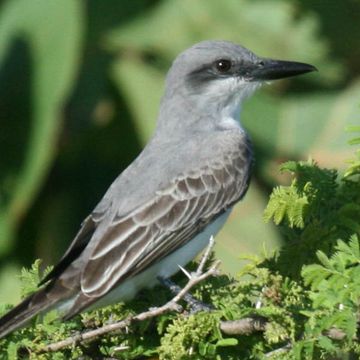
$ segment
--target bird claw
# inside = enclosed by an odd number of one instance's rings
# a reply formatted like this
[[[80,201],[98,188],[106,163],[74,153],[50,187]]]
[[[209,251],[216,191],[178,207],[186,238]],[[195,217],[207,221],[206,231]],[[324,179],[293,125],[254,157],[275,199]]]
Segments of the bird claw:
[[[190,309],[189,312],[190,314],[194,314],[201,311],[210,311],[214,309],[214,307],[201,301],[194,298],[191,294],[187,293],[183,298],[183,299],[188,305]],[[159,282],[164,286],[168,288],[171,292],[177,295],[182,289],[172,281],[170,279],[158,277]]]

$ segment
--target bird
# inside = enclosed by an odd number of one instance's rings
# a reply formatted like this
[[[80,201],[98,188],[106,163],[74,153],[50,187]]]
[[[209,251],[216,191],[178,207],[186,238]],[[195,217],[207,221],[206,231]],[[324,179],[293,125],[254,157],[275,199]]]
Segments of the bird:
[[[224,224],[234,205],[244,197],[249,185],[253,160],[253,153],[250,138],[241,124],[240,115],[243,101],[264,83],[318,70],[312,65],[300,62],[276,60],[260,57],[241,45],[221,40],[205,40],[181,52],[173,62],[166,76],[164,94],[161,100],[156,127],[152,137],[137,158],[116,178],[98,204],[82,223],[79,230],[63,256],[41,282],[37,291],[30,295],[0,318],[0,338],[25,325],[36,315],[56,308],[64,321],[85,310],[131,299],[141,288],[154,286],[160,278],[169,278],[199,254],[206,246],[211,235],[215,235]]]

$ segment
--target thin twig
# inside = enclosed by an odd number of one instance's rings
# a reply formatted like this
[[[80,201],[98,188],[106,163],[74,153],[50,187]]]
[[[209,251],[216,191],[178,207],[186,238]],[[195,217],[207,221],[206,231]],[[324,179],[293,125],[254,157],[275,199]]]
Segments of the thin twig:
[[[201,259],[196,272],[196,276],[198,276],[202,274],[207,260],[209,259],[211,252],[215,244],[215,241],[213,236],[211,234],[210,240],[209,238],[209,243]]]
[[[289,343],[288,343],[284,346],[269,352],[265,354],[265,358],[270,358],[276,355],[278,355],[283,354],[287,352],[291,349],[292,345]]]
[[[189,280],[191,278],[191,274],[183,267],[179,265],[178,266],[180,269],[185,275]]]
[[[41,353],[58,351],[66,347],[73,346],[78,343],[88,341],[108,333],[118,331],[128,326],[133,322],[138,321],[143,321],[155,317],[172,310],[176,310],[177,304],[187,293],[190,289],[210,276],[214,276],[218,275],[218,266],[220,265],[220,261],[216,261],[206,272],[201,272],[207,259],[203,257],[196,272],[187,283],[181,291],[168,302],[162,306],[144,312],[127,318],[121,321],[111,324],[105,325],[99,328],[75,335],[61,341],[47,345],[40,350]],[[209,257],[214,243],[213,239],[210,239],[209,244],[205,252],[204,256]]]

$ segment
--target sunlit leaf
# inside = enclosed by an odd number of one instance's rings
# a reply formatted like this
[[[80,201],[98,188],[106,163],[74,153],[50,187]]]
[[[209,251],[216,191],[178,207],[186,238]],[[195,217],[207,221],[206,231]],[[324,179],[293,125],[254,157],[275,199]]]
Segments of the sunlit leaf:
[[[83,8],[81,3],[69,0],[55,1],[40,0],[32,2],[24,0],[14,0],[6,3],[3,7],[0,16],[0,67],[14,38],[22,38],[28,45],[31,53],[33,72],[33,80],[31,84],[32,108],[32,117],[31,132],[24,150],[25,154],[23,163],[11,191],[11,197],[7,202],[0,205],[0,254],[9,249],[14,232],[16,224],[34,199],[42,184],[51,164],[56,151],[56,142],[61,126],[61,115],[66,97],[71,89],[75,76],[80,54],[83,22]]]

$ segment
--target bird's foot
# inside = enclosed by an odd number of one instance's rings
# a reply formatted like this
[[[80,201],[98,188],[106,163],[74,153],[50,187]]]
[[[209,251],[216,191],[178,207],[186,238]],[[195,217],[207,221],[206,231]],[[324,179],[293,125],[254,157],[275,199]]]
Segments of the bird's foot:
[[[210,311],[214,310],[214,307],[199,300],[198,300],[188,293],[186,293],[183,298],[183,300],[188,304],[190,311],[189,309],[190,314],[193,314],[202,311]],[[172,293],[176,295],[179,294],[182,289],[182,288],[169,279],[167,278],[158,277],[159,282],[164,286],[168,288]]]

